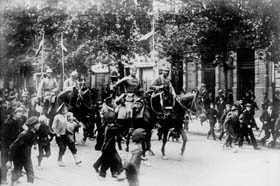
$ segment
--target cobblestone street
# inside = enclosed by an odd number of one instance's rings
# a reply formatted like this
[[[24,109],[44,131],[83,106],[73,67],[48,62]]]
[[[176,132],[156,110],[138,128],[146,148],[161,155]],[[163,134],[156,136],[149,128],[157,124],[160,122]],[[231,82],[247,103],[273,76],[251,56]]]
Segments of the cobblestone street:
[[[242,149],[238,149],[238,153],[234,153],[229,150],[223,150],[221,143],[217,141],[207,140],[205,136],[199,135],[189,134],[185,155],[183,161],[178,161],[178,157],[181,143],[175,142],[171,142],[167,143],[166,152],[169,160],[162,160],[160,154],[161,142],[157,141],[154,136],[152,143],[152,147],[156,155],[154,156],[148,156],[152,165],[148,167],[142,164],[140,175],[140,185],[147,186],[163,185],[170,186],[183,186],[187,185],[196,186],[214,186],[218,185],[231,186],[274,186],[279,183],[277,180],[278,176],[277,169],[280,164],[279,149],[274,149],[262,148],[256,151],[251,146],[245,145]],[[52,156],[48,159],[43,159],[42,167],[38,168],[36,158],[37,152],[33,152],[33,161],[36,177],[34,185],[43,186],[75,186],[80,185],[87,186],[91,185],[110,186],[124,186],[128,185],[126,181],[120,183],[111,177],[110,171],[107,172],[107,181],[100,181],[92,166],[93,162],[99,157],[100,153],[94,150],[95,141],[89,141],[84,145],[78,143],[77,147],[79,156],[83,161],[81,166],[76,166],[69,150],[65,153],[64,161],[67,167],[58,167],[56,160],[58,152],[57,146],[53,141],[52,148]],[[21,179],[20,185],[24,185],[26,181],[25,175]],[[202,132],[206,130],[206,126],[202,127],[196,123],[196,127],[201,128]],[[190,129],[196,129],[191,124]]]

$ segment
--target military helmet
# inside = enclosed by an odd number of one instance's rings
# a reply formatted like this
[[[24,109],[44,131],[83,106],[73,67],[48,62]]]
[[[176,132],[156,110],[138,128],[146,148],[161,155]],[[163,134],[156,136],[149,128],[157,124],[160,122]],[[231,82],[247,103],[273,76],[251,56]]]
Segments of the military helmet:
[[[238,108],[237,105],[232,105],[231,110],[231,111],[235,111],[239,109]]]
[[[78,72],[76,71],[72,71],[70,75],[71,76],[78,77]]]

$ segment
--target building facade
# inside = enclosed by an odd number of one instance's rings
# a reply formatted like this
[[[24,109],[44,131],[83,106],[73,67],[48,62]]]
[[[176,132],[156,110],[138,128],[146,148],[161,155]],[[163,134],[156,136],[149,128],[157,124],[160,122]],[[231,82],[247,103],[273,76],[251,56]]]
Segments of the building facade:
[[[222,89],[232,91],[234,101],[240,100],[244,96],[246,92],[251,91],[253,92],[256,98],[255,102],[256,100],[261,112],[261,105],[266,94],[272,102],[275,91],[280,90],[280,68],[275,68],[273,62],[266,60],[265,53],[263,50],[241,49],[234,51],[230,51],[232,58],[233,58],[232,63],[233,68],[228,70],[226,79],[223,67],[218,65],[216,66],[206,66],[201,63],[201,61],[192,61],[183,63],[183,90],[190,91],[195,88],[199,87],[201,83],[205,83],[207,88],[213,97],[217,96],[218,89]],[[224,81],[227,80],[227,83]]]

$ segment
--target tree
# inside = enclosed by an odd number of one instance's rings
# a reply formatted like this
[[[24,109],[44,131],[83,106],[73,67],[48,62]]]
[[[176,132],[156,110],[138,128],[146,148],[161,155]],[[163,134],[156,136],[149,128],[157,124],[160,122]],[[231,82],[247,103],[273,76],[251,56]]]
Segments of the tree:
[[[44,57],[45,65],[51,67],[57,73],[61,72],[61,50],[60,45],[62,32],[64,34],[64,38],[63,42],[68,50],[65,54],[65,69],[69,72],[75,69],[82,73],[86,73],[90,66],[99,60],[106,63],[110,61],[114,62],[121,59],[123,55],[132,56],[138,50],[137,41],[141,34],[144,34],[151,30],[150,18],[148,11],[130,0],[115,1],[105,0],[100,0],[97,4],[93,4],[94,0],[87,1],[81,4],[80,1],[74,0],[70,2],[64,0],[42,1],[24,3],[24,1],[14,1],[7,5],[2,12],[0,29],[1,33],[1,40],[6,44],[1,46],[1,64],[6,64],[11,63],[11,66],[18,66],[25,61],[30,61],[26,64],[40,64],[41,56],[37,57],[34,55],[42,37],[41,30],[45,32],[44,53]],[[17,69],[8,67],[12,71]]]
[[[210,1],[196,0],[190,0],[185,2],[178,15],[169,14],[162,14],[159,19],[159,24],[158,29],[161,34],[160,40],[163,47],[162,53],[167,56],[171,56],[172,61],[192,60],[187,58],[192,58],[194,53],[199,53],[202,58],[207,58],[202,62],[213,62],[223,66],[226,79],[228,70],[232,68],[229,51],[244,47],[245,48],[261,48],[274,54],[272,56],[279,58],[279,23],[279,13],[276,11],[279,10],[279,2],[275,0],[271,1],[266,1],[260,0],[256,1],[250,0],[246,1],[230,0],[214,0]]]

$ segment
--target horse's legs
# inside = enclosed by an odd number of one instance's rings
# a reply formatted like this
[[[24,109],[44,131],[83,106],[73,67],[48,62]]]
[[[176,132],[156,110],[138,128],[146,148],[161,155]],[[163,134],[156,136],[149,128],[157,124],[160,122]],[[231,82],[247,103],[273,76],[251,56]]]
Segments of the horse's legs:
[[[163,159],[166,159],[165,150],[165,146],[167,142],[167,138],[169,130],[167,129],[169,128],[163,128],[162,133],[163,131],[163,137],[162,141],[163,141],[161,150]]]
[[[129,152],[129,147],[130,139],[132,131],[130,131],[131,121],[132,123],[131,119],[132,121],[131,117],[130,119],[127,119],[126,136],[127,134],[126,141],[126,147],[125,151]]]
[[[88,123],[89,121],[88,130],[88,136],[89,138],[93,138],[94,136],[94,121],[93,123],[94,119],[91,118],[90,122],[89,120]]]
[[[126,141],[126,149],[125,149],[128,153],[129,151],[129,145],[130,141],[131,133],[132,132],[128,131]]]
[[[183,156],[185,149],[185,148],[187,141],[187,136],[185,130],[183,128],[179,130],[181,131],[180,132],[182,136],[183,142],[181,149],[181,151],[180,155]]]

